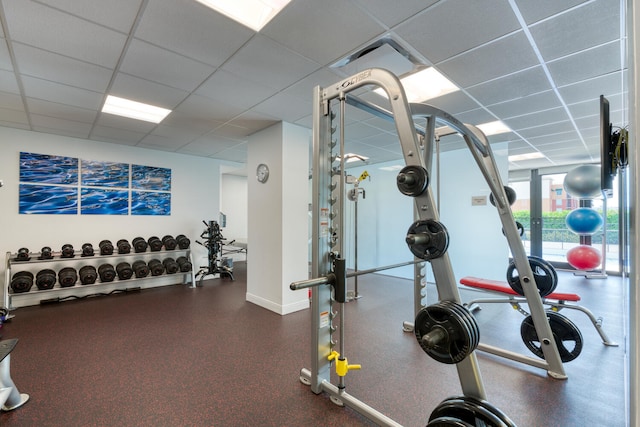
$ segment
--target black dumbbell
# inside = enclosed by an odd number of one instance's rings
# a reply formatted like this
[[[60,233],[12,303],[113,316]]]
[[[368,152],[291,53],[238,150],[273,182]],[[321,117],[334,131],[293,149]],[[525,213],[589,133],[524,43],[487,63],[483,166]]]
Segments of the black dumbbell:
[[[152,276],[158,276],[163,274],[165,269],[163,263],[161,262],[157,259],[152,259],[148,262],[148,266]]]
[[[181,256],[176,259],[176,262],[179,266],[180,271],[183,272],[188,272],[192,270],[192,264],[185,256]]]
[[[175,237],[177,242],[178,248],[182,250],[187,249],[190,247],[190,239],[188,239],[185,235],[181,234]]]
[[[94,284],[96,282],[98,275],[96,270],[94,266],[90,265],[86,265],[81,267],[79,271],[79,275],[80,281],[82,285]]]
[[[51,269],[44,269],[39,271],[36,275],[36,285],[39,290],[47,290],[53,288],[57,280],[55,271]]]
[[[151,251],[156,252],[161,250],[163,245],[163,243],[157,236],[153,236],[148,239],[148,244],[151,250]]]
[[[70,244],[64,244],[61,249],[61,258],[73,258],[75,255],[74,249],[72,245]]]
[[[53,257],[52,251],[51,247],[46,246],[41,249],[40,256],[37,258],[41,260],[52,259]]]
[[[15,259],[15,261],[28,261],[30,260],[30,256],[29,249],[23,247],[18,250]]]
[[[82,246],[82,252],[81,256],[84,257],[94,256],[94,249],[91,243],[84,243]]]
[[[116,272],[114,268],[111,264],[103,264],[98,267],[98,272],[101,282],[111,282],[115,279],[116,275]]]
[[[32,273],[27,271],[21,271],[15,273],[12,278],[10,284],[11,288],[14,293],[23,293],[28,292],[31,288],[33,284],[33,279],[34,277]]]
[[[177,241],[170,235],[166,235],[162,238],[162,242],[166,250],[175,250],[177,246]]]
[[[178,272],[179,270],[179,266],[173,258],[169,257],[163,260],[163,264],[168,275],[169,274],[173,274]]]
[[[132,245],[134,249],[134,252],[139,253],[146,252],[148,245],[145,239],[141,237],[135,237],[132,241]]]
[[[149,272],[149,268],[145,262],[145,261],[141,260],[137,260],[133,262],[132,267],[133,270],[136,278],[142,278],[148,276]]]
[[[103,240],[99,243],[100,253],[102,255],[112,255],[114,250],[113,243],[109,240]]]
[[[125,239],[121,239],[117,241],[116,245],[118,249],[118,254],[126,254],[130,253],[131,249],[131,246],[129,242]]]
[[[75,269],[71,267],[65,267],[58,272],[58,281],[62,288],[75,286],[77,279],[77,273]]]
[[[121,280],[125,280],[130,279],[133,275],[133,270],[128,262],[121,262],[116,265],[116,271],[119,279]]]

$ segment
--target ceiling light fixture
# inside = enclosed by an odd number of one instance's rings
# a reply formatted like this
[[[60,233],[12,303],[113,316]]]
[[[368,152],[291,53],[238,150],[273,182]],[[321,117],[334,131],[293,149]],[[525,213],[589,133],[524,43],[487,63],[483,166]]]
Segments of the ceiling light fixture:
[[[501,121],[499,120],[478,125],[476,126],[487,136],[510,132],[512,130]]]
[[[508,161],[512,162],[516,162],[520,161],[538,159],[546,157],[540,152],[530,152],[532,153],[527,153],[523,154],[510,156],[508,157]]]
[[[345,163],[349,163],[358,161],[362,161],[364,162],[370,158],[368,157],[352,153],[346,153],[345,156]],[[340,161],[340,156],[336,156],[336,161]]]
[[[290,0],[195,0],[200,3],[258,32],[290,2]]]
[[[429,67],[400,79],[406,93],[408,102],[413,103],[423,102],[427,100],[448,94],[459,90],[459,88],[433,67]],[[383,89],[379,88],[374,91],[387,98],[387,95]]]
[[[102,112],[121,116],[134,119],[157,123],[161,122],[172,110],[162,108],[126,99],[108,95],[102,109]]]

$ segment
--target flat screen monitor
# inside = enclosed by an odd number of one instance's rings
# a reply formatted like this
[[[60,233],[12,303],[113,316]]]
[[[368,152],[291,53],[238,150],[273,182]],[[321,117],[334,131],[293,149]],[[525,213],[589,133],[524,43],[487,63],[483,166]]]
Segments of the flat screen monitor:
[[[610,110],[609,101],[602,95],[600,95],[600,139],[601,161],[601,190],[613,191],[613,180],[616,174],[616,163],[614,159],[612,140],[612,126],[610,122]]]

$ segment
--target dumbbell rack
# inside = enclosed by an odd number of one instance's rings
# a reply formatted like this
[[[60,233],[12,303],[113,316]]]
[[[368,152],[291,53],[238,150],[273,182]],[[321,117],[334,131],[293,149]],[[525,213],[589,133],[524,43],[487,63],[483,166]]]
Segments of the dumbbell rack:
[[[97,253],[93,256],[82,256],[82,251],[75,251],[73,258],[60,258],[60,252],[52,252],[53,259],[38,259],[39,253],[29,253],[30,260],[26,261],[15,260],[17,253],[6,252],[5,275],[5,282],[3,300],[4,307],[10,310],[20,307],[39,304],[44,301],[109,293],[116,291],[130,291],[176,284],[178,277],[183,284],[189,284],[195,288],[195,278],[191,249],[183,249],[152,251],[148,249],[144,252],[132,252],[124,254],[101,255]],[[132,277],[126,280],[120,280],[117,276],[112,282],[100,282],[100,278],[93,284],[81,285],[79,278],[74,286],[62,288],[58,282],[53,288],[48,290],[38,290],[35,284],[35,276],[38,271],[47,268],[56,272],[65,267],[73,267],[78,271],[83,265],[92,265],[97,269],[101,264],[108,263],[115,267],[119,262],[125,261],[131,264],[138,259],[146,261],[156,258],[161,261],[168,257],[176,258],[183,255],[188,258],[192,265],[192,269],[187,272],[180,272],[155,276],[149,275],[143,278]],[[10,287],[11,279],[15,273],[20,271],[28,271],[34,274],[34,284],[30,291],[22,293],[13,293]]]
[[[424,104],[408,104],[402,85],[395,75],[383,69],[368,69],[331,86],[315,88],[313,118],[312,255],[311,279],[290,284],[292,289],[312,288],[311,303],[311,368],[300,370],[300,381],[309,385],[315,394],[327,393],[335,404],[348,406],[380,425],[395,426],[399,424],[346,392],[345,376],[349,369],[359,369],[359,365],[348,365],[345,353],[344,289],[346,280],[344,233],[345,166],[344,131],[346,103],[353,103],[354,97],[348,97],[347,93],[367,85],[378,86],[386,92],[391,105],[392,113],[371,105],[361,108],[378,115],[389,117],[395,124],[407,167],[425,171],[427,175],[431,170],[431,159],[437,121],[462,135],[488,184],[496,202],[496,206],[530,306],[538,336],[548,344],[544,349],[545,365],[550,375],[560,378],[566,377],[527,257],[518,233],[505,192],[486,137],[478,129],[463,124],[445,112]],[[446,252],[430,260],[440,301],[462,305],[449,256]],[[456,364],[464,399],[487,402],[476,354],[472,352]],[[415,203],[415,216],[418,221],[439,221],[439,216],[431,188],[427,187],[413,195]],[[420,269],[416,267],[414,303],[417,312],[421,308],[425,290]],[[414,120],[426,119],[426,125],[422,131],[424,137],[419,144]],[[331,369],[334,359],[339,380],[338,386],[331,383]],[[337,113],[332,110],[332,103],[339,103],[339,123],[333,124]],[[339,127],[339,143],[332,136]],[[332,166],[339,160],[339,167]]]

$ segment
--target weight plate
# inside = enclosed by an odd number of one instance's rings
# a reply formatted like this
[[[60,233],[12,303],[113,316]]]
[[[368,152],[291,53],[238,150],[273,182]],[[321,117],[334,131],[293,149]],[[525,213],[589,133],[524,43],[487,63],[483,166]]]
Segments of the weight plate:
[[[407,165],[398,173],[397,180],[397,186],[400,192],[405,195],[414,197],[418,197],[426,190],[429,181],[428,172],[422,166],[414,165]]]
[[[538,291],[542,297],[544,297],[550,294],[556,289],[558,282],[558,277],[554,267],[548,262],[539,257],[529,256],[528,259]],[[513,259],[509,264],[506,275],[507,281],[513,290],[520,295],[524,295],[524,291],[520,282],[520,278]]]
[[[472,314],[466,307],[456,303],[452,301],[442,301],[440,302],[448,305],[446,306],[454,310],[458,313],[458,314],[465,322],[471,335],[471,348],[476,349],[480,341],[480,330],[475,318]]]
[[[508,186],[504,186],[505,194],[506,194],[509,205],[513,205],[517,199],[517,195],[514,189]],[[493,193],[490,193],[490,198],[489,196],[490,203],[494,206],[496,206],[495,201],[495,197],[494,199]]]
[[[510,419],[500,411],[487,402],[468,397],[462,397],[451,397],[446,399],[437,406],[431,414],[428,426],[431,426],[431,421],[452,419],[465,423],[459,425],[469,425],[473,427],[516,427]],[[441,424],[446,426],[448,424]]]
[[[522,237],[524,236],[525,232],[524,226],[520,222],[516,221],[515,223],[519,236]],[[506,237],[506,234],[504,228],[502,228],[502,232]]]
[[[442,363],[451,364],[458,363],[466,358],[475,348],[477,334],[470,326],[466,317],[458,312],[456,308],[451,306],[452,302],[444,301],[421,309],[417,315],[414,324],[414,333],[422,349],[432,358]]]
[[[441,223],[431,219],[415,221],[410,227],[407,233],[406,241],[412,253],[417,257],[425,260],[429,260],[441,257],[447,250],[449,242],[449,236],[446,227]]]
[[[450,417],[439,417],[429,421],[426,427],[446,427],[450,426],[459,427],[476,427],[473,425],[458,419]]]
[[[577,326],[566,317],[556,312],[550,311],[546,312],[550,327],[562,362],[568,362],[573,360],[579,356],[582,350],[583,342],[581,333]],[[544,353],[534,325],[532,317],[528,316],[523,321],[521,325],[521,336],[525,345],[531,351],[537,356],[544,359]]]

